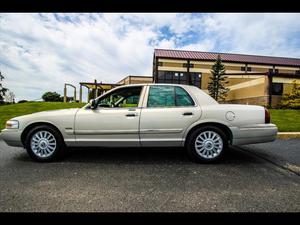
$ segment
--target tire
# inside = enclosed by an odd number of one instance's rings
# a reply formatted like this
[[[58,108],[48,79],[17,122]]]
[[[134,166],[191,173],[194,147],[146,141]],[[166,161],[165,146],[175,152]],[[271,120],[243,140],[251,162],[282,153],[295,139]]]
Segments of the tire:
[[[197,163],[211,163],[219,161],[228,147],[228,139],[226,135],[220,128],[213,126],[204,126],[197,129],[192,132],[189,136],[186,143],[186,150],[190,159]]]
[[[49,162],[61,159],[65,156],[65,145],[62,137],[60,133],[56,129],[46,125],[41,125],[33,128],[29,131],[26,137],[25,142],[25,147],[30,157],[34,160],[40,162]]]

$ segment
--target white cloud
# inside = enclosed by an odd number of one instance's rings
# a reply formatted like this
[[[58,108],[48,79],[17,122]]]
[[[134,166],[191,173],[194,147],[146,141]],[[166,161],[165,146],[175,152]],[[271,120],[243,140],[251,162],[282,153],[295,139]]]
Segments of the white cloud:
[[[0,14],[0,69],[6,77],[3,84],[16,93],[17,99],[37,99],[46,91],[56,91],[62,94],[64,82],[75,84],[78,88],[80,82],[86,81],[91,82],[95,79],[104,82],[114,83],[128,75],[152,75],[153,48],[162,48],[196,50],[203,51],[214,51],[299,57],[300,29],[297,23],[300,19],[300,14],[206,14],[202,15],[165,13],[166,14],[146,13],[122,14],[118,13],[96,14],[85,13],[78,14]]]

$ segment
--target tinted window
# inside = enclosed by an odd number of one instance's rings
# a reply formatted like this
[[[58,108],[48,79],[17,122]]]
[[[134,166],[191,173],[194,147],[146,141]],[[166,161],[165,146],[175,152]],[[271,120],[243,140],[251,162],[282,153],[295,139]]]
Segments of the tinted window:
[[[140,95],[142,88],[143,87],[131,87],[129,88],[122,88],[115,91],[103,97],[98,100],[98,106],[103,107],[113,107],[117,108],[126,107],[137,107],[138,105]]]
[[[147,106],[150,107],[162,107],[175,106],[175,100],[174,87],[168,86],[151,86],[149,92],[149,94]]]
[[[192,106],[195,104],[194,103],[192,99],[189,95],[184,89],[180,87],[164,86],[151,86],[149,92],[149,94],[147,106],[150,107],[162,107],[183,106]]]
[[[184,89],[179,87],[175,87],[176,101],[176,106],[193,106],[194,104],[193,100],[192,99],[189,95]]]

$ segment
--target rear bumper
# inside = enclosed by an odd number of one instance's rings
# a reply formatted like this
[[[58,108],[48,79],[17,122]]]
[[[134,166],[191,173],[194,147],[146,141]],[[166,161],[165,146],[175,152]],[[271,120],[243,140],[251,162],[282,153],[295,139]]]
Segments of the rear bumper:
[[[276,125],[272,124],[255,124],[255,125],[244,127],[232,127],[231,129],[233,138],[232,139],[232,145],[241,145],[258,143],[271,142],[275,140],[277,136],[278,129],[277,129]]]
[[[5,141],[7,145],[17,147],[23,147],[23,145],[21,139],[21,131],[16,129],[5,129],[1,131],[0,136],[0,140],[4,140],[4,143]]]

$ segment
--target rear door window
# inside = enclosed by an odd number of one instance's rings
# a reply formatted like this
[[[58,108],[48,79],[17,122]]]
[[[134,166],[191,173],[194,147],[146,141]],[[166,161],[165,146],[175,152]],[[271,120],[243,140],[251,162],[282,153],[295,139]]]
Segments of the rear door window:
[[[170,86],[150,86],[149,95],[147,105],[149,107],[170,107],[175,106],[175,94],[174,87]]]
[[[183,88],[174,86],[150,86],[149,93],[149,95],[147,105],[149,107],[165,107],[184,106],[195,106],[194,102],[188,93]]]

